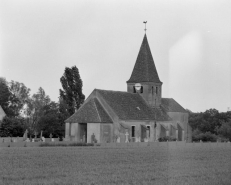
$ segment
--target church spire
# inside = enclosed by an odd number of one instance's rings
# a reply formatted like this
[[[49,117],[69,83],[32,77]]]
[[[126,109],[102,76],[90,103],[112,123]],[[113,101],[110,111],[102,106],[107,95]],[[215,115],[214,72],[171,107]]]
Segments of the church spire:
[[[145,32],[145,34],[140,49],[135,65],[131,76],[127,83],[133,83],[148,82],[161,83],[161,82],[158,75],[154,62],[151,52],[148,42],[147,37]]]
[[[146,33],[145,33],[135,65],[130,78],[127,82],[127,91],[131,93],[139,93],[144,99],[148,104],[151,107],[158,107],[161,105],[162,91],[162,83],[159,78],[154,62],[148,42],[147,38]]]

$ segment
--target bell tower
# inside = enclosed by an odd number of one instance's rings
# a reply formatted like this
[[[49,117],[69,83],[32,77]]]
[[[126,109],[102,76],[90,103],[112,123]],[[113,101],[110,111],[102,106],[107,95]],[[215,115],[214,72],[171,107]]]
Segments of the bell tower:
[[[144,99],[151,107],[159,107],[161,103],[162,93],[162,83],[159,78],[154,62],[148,42],[147,38],[146,33],[145,33],[135,65],[130,78],[127,82],[127,92],[134,93],[139,93]]]

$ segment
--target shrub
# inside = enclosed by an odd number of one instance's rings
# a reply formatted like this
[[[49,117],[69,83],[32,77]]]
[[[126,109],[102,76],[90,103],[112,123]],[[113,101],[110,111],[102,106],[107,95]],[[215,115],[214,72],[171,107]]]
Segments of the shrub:
[[[165,136],[163,137],[158,139],[159,142],[174,141],[176,141],[176,138],[174,137],[169,136]]]
[[[77,143],[71,143],[67,146],[94,146],[94,144],[92,143],[81,143],[75,142]]]
[[[42,143],[38,146],[43,147],[50,147],[63,146],[67,146],[67,144],[63,143],[52,143],[44,142],[46,143]]]
[[[92,143],[82,143],[78,142],[70,143],[52,143],[44,142],[46,143],[42,143],[38,146],[43,147],[57,147],[61,146],[59,147],[74,146],[94,146],[94,144]]]
[[[213,134],[210,132],[201,133],[200,131],[196,130],[193,132],[192,139],[194,140],[192,141],[199,142],[200,140],[204,142],[210,142],[208,141],[215,142],[217,141],[217,136],[214,134]]]
[[[228,142],[229,140],[229,139],[222,136],[218,136],[217,139],[218,142]]]

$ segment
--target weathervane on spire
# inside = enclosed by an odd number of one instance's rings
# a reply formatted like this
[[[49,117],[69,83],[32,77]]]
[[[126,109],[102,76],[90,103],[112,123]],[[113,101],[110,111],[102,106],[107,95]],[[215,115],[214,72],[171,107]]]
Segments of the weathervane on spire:
[[[145,32],[146,34],[146,29],[147,31],[146,26],[147,21],[142,22],[145,24],[145,30],[144,28]]]

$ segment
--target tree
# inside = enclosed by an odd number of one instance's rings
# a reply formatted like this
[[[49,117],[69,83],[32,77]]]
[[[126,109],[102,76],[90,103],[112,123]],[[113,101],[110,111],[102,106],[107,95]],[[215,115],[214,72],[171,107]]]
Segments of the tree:
[[[39,130],[39,124],[38,126],[39,121],[44,114],[44,107],[50,104],[51,101],[48,95],[46,95],[45,91],[40,87],[38,90],[38,92],[32,96],[32,98],[28,100],[28,113],[27,113],[29,118],[27,123],[30,136],[31,135],[38,134]]]
[[[68,111],[68,106],[65,101],[60,98],[59,101],[59,121],[61,125],[63,125],[65,120],[70,116],[69,112]]]
[[[223,122],[221,126],[218,130],[219,131],[217,131],[219,135],[230,140],[231,142],[231,120],[227,122]]]
[[[11,105],[9,106],[13,107],[15,114],[19,114],[24,115],[27,113],[27,105],[29,101],[30,94],[30,89],[26,87],[23,83],[20,83],[15,81],[11,81],[9,84],[9,89],[11,93],[10,99]]]
[[[14,113],[11,112],[13,111],[9,109],[9,101],[11,93],[10,92],[8,86],[8,84],[5,78],[0,77],[0,104],[7,115],[10,116]]]
[[[16,136],[22,137],[25,129],[25,120],[23,118],[9,117],[6,116],[1,122],[0,125],[0,136],[3,137],[18,137]]]
[[[52,102],[49,104],[44,106],[43,109],[43,114],[40,118],[38,122],[38,127],[39,131],[43,130],[43,134],[45,137],[49,137],[50,133],[52,133],[53,137],[63,137],[64,135],[64,130],[65,130],[64,126],[59,120],[59,106],[57,103],[53,102]]]
[[[79,109],[79,108],[84,101],[85,97],[85,96],[82,92],[82,81],[79,74],[78,68],[75,66],[74,66],[70,68],[66,67],[63,75],[60,79],[62,85],[63,91],[61,88],[60,91],[60,99],[66,103],[67,107],[67,111],[69,114],[69,116],[73,114],[74,114],[75,110]]]
[[[231,112],[224,112],[220,113],[215,109],[209,109],[204,112],[198,113],[190,113],[189,116],[189,123],[192,128],[193,132],[193,140],[196,141],[202,140],[205,141],[214,141],[217,136],[217,139],[222,140],[224,141],[228,139],[230,140],[231,138]]]
[[[193,130],[197,129],[204,133],[207,132],[211,132],[213,134],[217,134],[216,129],[216,128],[221,126],[221,123],[219,119],[219,112],[215,109],[211,109],[207,110],[203,113],[193,113],[189,114],[189,123]]]

